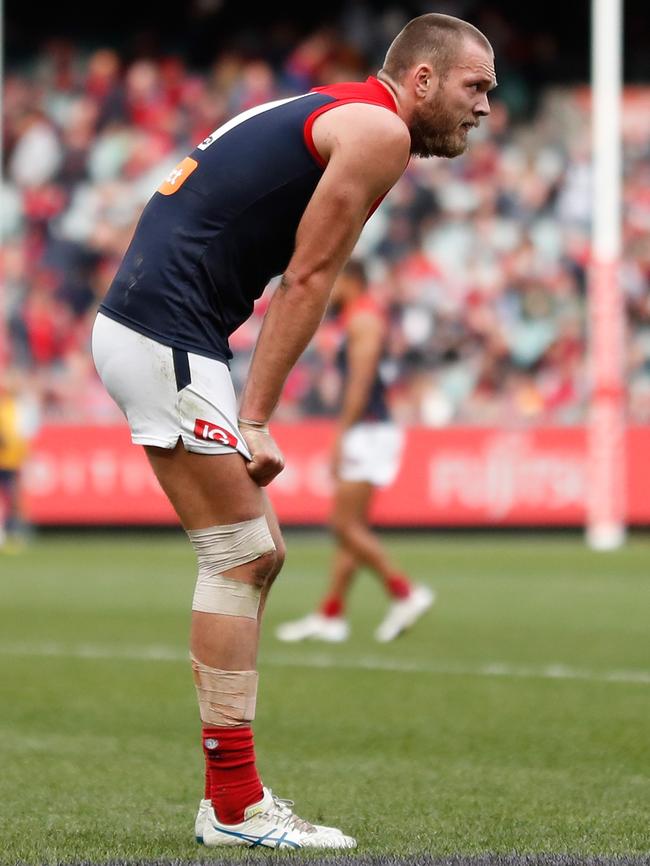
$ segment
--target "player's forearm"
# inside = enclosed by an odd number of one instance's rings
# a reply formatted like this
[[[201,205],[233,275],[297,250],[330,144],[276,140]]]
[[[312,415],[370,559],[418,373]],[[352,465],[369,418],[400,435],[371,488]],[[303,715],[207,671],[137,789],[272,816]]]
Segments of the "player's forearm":
[[[272,299],[265,317],[254,352],[240,404],[240,414],[242,418],[258,421],[268,421],[279,399],[287,376],[315,333],[323,317],[329,296],[332,280],[319,275],[310,280],[296,282],[285,276]]]

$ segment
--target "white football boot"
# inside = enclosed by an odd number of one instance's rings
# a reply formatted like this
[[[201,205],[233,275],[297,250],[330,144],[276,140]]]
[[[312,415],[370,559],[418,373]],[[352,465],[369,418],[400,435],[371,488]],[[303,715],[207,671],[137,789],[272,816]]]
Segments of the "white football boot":
[[[205,823],[208,818],[209,811],[212,809],[212,804],[210,799],[201,799],[199,805],[195,821],[195,838],[197,843],[204,844],[204,839],[203,839]],[[330,828],[316,824],[314,826],[320,831],[328,831],[341,834],[343,832],[338,828]]]
[[[276,637],[280,640],[286,642],[296,642],[309,639],[335,643],[346,641],[349,636],[350,630],[348,622],[341,617],[326,617],[319,613],[312,613],[301,619],[281,624],[276,630]]]
[[[238,824],[223,824],[218,820],[209,800],[201,800],[195,826],[196,839],[209,847],[234,846],[284,848],[292,849],[305,848],[356,848],[356,840],[343,834],[339,829],[314,825],[296,816],[291,809],[293,802],[276,797],[270,789],[264,788],[264,795],[261,801],[248,807],[244,813],[244,820]]]
[[[376,630],[375,635],[376,640],[380,642],[388,642],[393,640],[414,624],[432,605],[435,600],[435,592],[426,586],[419,585],[414,587],[407,598],[397,600],[392,603],[385,618]]]

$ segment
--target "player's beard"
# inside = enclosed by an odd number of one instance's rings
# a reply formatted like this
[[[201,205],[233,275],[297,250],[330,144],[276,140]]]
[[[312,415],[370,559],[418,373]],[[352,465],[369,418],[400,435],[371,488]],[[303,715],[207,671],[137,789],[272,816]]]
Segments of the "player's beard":
[[[460,125],[468,119],[459,117],[451,112],[445,105],[442,88],[439,87],[430,103],[421,103],[414,112],[409,128],[411,135],[411,154],[423,158],[434,156],[452,158],[463,153],[467,146],[467,128]]]

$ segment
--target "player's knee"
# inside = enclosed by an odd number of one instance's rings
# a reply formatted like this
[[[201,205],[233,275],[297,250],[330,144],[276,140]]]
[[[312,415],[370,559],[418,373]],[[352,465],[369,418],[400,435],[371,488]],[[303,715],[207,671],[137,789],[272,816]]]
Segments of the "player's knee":
[[[279,570],[277,563],[278,558],[277,551],[270,551],[250,563],[251,573],[254,582],[257,586],[262,587],[270,580],[272,580],[274,576]]]
[[[281,537],[275,539],[276,547],[276,573],[280,571],[284,564],[286,557],[286,546],[283,538]]]
[[[340,540],[346,540],[353,531],[354,527],[353,523],[349,519],[335,513],[330,519],[330,528],[333,534]]]
[[[276,547],[274,564],[266,579],[266,585],[269,586],[272,584],[282,568],[286,557],[286,547],[282,538],[276,538],[275,541]]]
[[[277,551],[265,517],[263,516],[249,521],[188,531],[188,536],[197,553],[198,573],[192,608],[197,611],[257,619],[261,591],[277,564]],[[231,578],[226,573],[233,568],[249,564],[253,582]]]

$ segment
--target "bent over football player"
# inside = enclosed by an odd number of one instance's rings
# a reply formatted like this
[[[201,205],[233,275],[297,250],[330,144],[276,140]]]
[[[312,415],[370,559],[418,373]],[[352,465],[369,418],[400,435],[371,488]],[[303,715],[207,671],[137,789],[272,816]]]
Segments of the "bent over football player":
[[[469,130],[489,113],[487,92],[495,86],[493,51],[487,39],[470,24],[452,17],[429,13],[411,20],[390,45],[382,69],[365,81],[335,84],[248,110],[218,128],[171,172],[147,203],[119,269],[99,309],[93,331],[93,355],[98,374],[129,422],[133,442],[143,446],[160,484],[176,512],[197,554],[198,575],[193,599],[190,650],[200,713],[206,769],[205,795],[196,818],[196,838],[208,846],[234,845],[300,848],[350,848],[357,842],[339,829],[314,825],[300,818],[259,779],[252,732],[258,682],[256,663],[260,626],[269,589],[282,564],[284,551],[280,529],[264,489],[283,468],[283,458],[269,431],[269,423],[288,374],[314,334],[324,314],[335,278],[351,253],[367,219],[403,173],[412,155],[454,157],[465,151]],[[265,316],[242,393],[237,400],[229,374],[229,337],[252,313],[254,301],[276,275],[283,275]]]

